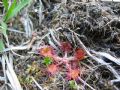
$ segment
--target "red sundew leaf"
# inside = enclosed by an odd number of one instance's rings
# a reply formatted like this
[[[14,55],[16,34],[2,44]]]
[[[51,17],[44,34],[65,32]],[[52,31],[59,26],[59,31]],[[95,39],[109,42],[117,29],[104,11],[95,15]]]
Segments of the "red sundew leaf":
[[[54,52],[53,48],[49,46],[44,46],[44,47],[40,49],[40,55],[42,55],[46,57],[51,57],[55,54],[52,52]]]
[[[74,55],[77,60],[81,60],[84,59],[85,55],[85,52],[81,49],[80,48],[76,50]]]
[[[58,71],[58,66],[54,64],[52,64],[48,66],[47,71],[52,74],[56,74]]]
[[[66,52],[70,52],[72,48],[71,44],[68,42],[61,42],[61,46],[59,47],[63,50],[62,51]]]
[[[79,61],[72,60],[72,61],[68,63],[70,64],[72,69],[75,69],[79,67]]]
[[[73,69],[69,71],[68,74],[67,74],[69,78],[74,80],[78,78],[80,74],[80,73],[79,69]]]

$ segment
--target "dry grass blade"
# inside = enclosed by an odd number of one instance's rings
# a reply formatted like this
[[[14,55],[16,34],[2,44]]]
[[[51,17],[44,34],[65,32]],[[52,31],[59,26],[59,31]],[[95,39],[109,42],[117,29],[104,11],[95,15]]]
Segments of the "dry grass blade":
[[[32,35],[33,28],[33,24],[30,18],[29,17],[28,12],[27,14],[28,10],[29,9],[25,9],[25,13],[26,12],[23,16],[22,18],[21,16],[21,21],[24,26],[26,37],[31,37]]]
[[[23,90],[16,75],[11,65],[8,60],[8,58],[5,54],[4,57],[3,57],[6,62],[7,66],[7,70],[5,70],[6,72],[7,77],[9,80],[12,86],[13,90]]]
[[[102,56],[115,63],[119,65],[120,65],[120,59],[114,57],[107,53],[103,52],[97,52],[92,50],[93,53],[97,55]]]
[[[34,78],[35,77],[31,77],[34,82],[36,85],[36,87],[37,85],[40,90],[44,90],[38,83]]]
[[[108,69],[112,72],[117,79],[120,79],[120,76],[117,72],[112,66],[108,64],[103,60],[92,55],[84,45],[80,39],[79,39],[77,35],[75,35],[76,38],[81,46],[87,54],[89,57],[98,62],[101,64],[106,65]]]
[[[41,0],[39,0],[39,4],[40,3],[38,12],[39,16],[39,24],[41,24],[41,23],[44,18],[43,13],[42,15],[43,11],[43,7],[44,8],[43,4]]]
[[[96,90],[92,87],[79,77],[79,79],[84,85],[88,86],[91,90]]]

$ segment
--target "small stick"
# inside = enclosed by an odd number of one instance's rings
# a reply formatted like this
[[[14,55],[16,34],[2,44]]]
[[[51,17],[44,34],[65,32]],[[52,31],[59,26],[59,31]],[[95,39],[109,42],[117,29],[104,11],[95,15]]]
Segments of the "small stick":
[[[88,84],[82,79],[79,77],[78,79],[84,84],[90,88],[90,89],[95,90],[95,89]]]
[[[38,35],[35,33],[33,33],[33,35],[32,39],[28,45],[28,49],[27,47],[28,51],[30,49],[37,38],[36,36]]]

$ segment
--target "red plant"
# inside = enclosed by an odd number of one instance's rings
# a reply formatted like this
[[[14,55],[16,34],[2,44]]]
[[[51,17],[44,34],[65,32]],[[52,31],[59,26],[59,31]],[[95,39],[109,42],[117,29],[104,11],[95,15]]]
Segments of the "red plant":
[[[53,52],[54,52],[53,48],[49,46],[44,46],[44,47],[40,49],[40,55],[44,56],[45,57],[52,57],[53,56]]]
[[[61,42],[61,46],[60,47],[63,52],[70,52],[72,48],[71,44],[68,42]]]
[[[75,54],[74,55],[77,60],[83,60],[85,55],[85,52],[80,48],[78,48],[75,52]]]
[[[44,47],[40,49],[40,55],[44,56],[45,57],[49,57],[53,59],[53,60],[52,64],[48,65],[47,67],[47,71],[53,75],[57,73],[59,71],[59,67],[62,66],[66,66],[62,68],[66,68],[64,69],[68,70],[67,76],[71,79],[75,79],[74,80],[78,78],[79,77],[80,71],[78,68],[79,68],[79,60],[80,60],[84,59],[85,53],[83,50],[83,49],[80,48],[76,49],[76,50],[73,55],[74,56],[71,56],[67,57],[69,56],[60,57],[59,55],[55,54],[54,55],[54,51],[52,47],[50,46],[44,46]],[[61,42],[61,46],[60,47],[62,51],[69,53],[71,50],[72,52],[72,47],[69,42]]]
[[[52,74],[56,74],[58,72],[58,68],[56,64],[52,64],[47,67],[47,71]]]
[[[74,80],[78,78],[80,73],[79,69],[71,69],[68,73],[67,75],[69,78]]]

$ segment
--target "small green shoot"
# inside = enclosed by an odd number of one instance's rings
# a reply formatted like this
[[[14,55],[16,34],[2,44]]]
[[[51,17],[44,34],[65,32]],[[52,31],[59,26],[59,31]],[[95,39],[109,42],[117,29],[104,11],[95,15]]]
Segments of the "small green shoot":
[[[2,0],[4,7],[7,12],[9,4],[8,2],[10,1],[6,0]]]
[[[3,51],[5,47],[3,42],[0,38],[0,52],[4,52]]]
[[[18,76],[19,80],[21,84],[29,85],[33,83],[33,81],[31,77],[32,76],[27,75],[29,76]]]
[[[70,80],[72,81],[69,81],[69,85],[71,89],[77,89],[77,87],[74,80]]]
[[[5,23],[9,18],[13,12],[16,6],[17,2],[18,1],[14,0],[9,9],[8,9],[4,18]]]
[[[25,80],[25,81],[27,84],[31,84],[33,81],[31,77],[32,76],[27,76]]]
[[[16,16],[19,11],[20,13],[21,8],[22,9],[32,1],[33,0],[22,0],[21,2],[17,3],[17,0],[14,0],[12,4],[8,10],[7,11],[5,17],[4,15],[4,20],[5,22],[9,21],[12,17]]]
[[[7,24],[3,22],[0,23],[1,24],[0,27],[0,31],[6,38],[7,34]]]
[[[52,59],[49,57],[45,57],[43,63],[47,66],[51,64],[52,63]]]

